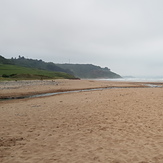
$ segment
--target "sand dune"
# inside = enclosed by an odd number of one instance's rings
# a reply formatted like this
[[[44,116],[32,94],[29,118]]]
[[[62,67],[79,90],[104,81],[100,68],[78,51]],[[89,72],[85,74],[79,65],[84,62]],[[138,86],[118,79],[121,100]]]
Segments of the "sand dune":
[[[21,162],[33,163],[37,162],[42,163],[51,163],[55,162],[62,163],[81,163],[85,162],[90,163],[96,162],[109,163],[163,163],[163,108],[163,88],[121,88],[105,90],[85,92],[73,93],[41,98],[5,101],[0,101],[0,162],[7,163],[23,163]],[[90,81],[62,81],[57,81],[58,85],[39,84],[21,87],[14,89],[1,87],[1,96],[21,93],[22,90],[29,92],[36,91],[46,91],[59,89],[82,88],[105,86],[135,85],[135,83],[102,82]]]

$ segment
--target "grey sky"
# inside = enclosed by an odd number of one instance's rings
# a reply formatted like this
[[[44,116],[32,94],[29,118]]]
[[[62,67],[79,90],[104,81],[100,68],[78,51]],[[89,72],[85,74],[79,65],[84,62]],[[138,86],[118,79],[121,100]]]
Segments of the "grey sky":
[[[163,75],[163,8],[163,0],[0,0],[0,54],[8,58],[14,57],[18,57],[18,55],[24,56],[29,58],[40,59],[47,61],[51,61],[55,63],[66,63],[70,61],[72,63],[89,63],[98,65],[104,67],[109,67],[113,71],[121,75],[129,75],[138,76],[142,75],[151,76],[159,76]]]

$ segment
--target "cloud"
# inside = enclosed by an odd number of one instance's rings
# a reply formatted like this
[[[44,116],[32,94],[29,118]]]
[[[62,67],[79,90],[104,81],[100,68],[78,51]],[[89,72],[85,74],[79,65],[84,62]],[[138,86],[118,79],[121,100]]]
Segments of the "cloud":
[[[163,12],[162,8],[163,4],[162,0],[153,0],[149,1],[145,0],[141,1],[123,0],[117,0],[113,1],[109,0],[68,0],[27,0],[0,0],[0,19],[1,23],[0,30],[0,53],[7,57],[22,55],[26,57],[42,59],[48,61],[59,62],[61,63],[70,61],[74,63],[93,63],[104,67],[107,66],[121,75],[149,75],[147,71],[152,72],[154,76],[160,67],[162,68],[161,63],[163,50],[162,46],[163,42],[163,25],[162,18]],[[141,70],[137,67],[141,67]],[[156,66],[157,64],[161,67]]]

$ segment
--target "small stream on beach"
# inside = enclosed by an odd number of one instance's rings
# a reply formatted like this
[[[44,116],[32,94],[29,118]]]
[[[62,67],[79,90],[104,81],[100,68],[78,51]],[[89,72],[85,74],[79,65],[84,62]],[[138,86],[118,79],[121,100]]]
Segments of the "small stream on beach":
[[[139,86],[129,87],[125,86],[127,87],[112,87],[96,88],[85,89],[77,90],[62,91],[60,92],[46,93],[42,93],[34,95],[20,96],[16,97],[18,96],[14,97],[8,97],[0,98],[0,101],[10,100],[17,99],[26,99],[31,98],[46,97],[56,95],[65,94],[72,93],[83,92],[94,91],[103,90],[110,89],[114,89],[129,88],[127,89],[132,88],[158,88],[162,87],[162,86],[151,84],[143,84],[143,86]]]

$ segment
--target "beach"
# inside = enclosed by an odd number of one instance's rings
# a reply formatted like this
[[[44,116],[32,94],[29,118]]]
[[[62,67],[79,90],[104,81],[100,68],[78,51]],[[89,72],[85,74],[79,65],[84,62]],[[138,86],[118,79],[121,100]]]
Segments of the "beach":
[[[73,92],[51,96],[36,98],[32,98],[8,100],[4,100],[0,101],[0,162],[5,163],[51,163],[55,162],[58,163],[92,163],[96,162],[109,163],[163,163],[163,87],[149,87],[144,84],[150,84],[162,86],[162,83],[123,82],[91,80],[48,80],[46,81],[22,81],[0,82],[0,98],[20,97],[28,95],[33,95],[45,93],[60,92],[93,88],[111,88],[106,89],[82,92]]]

